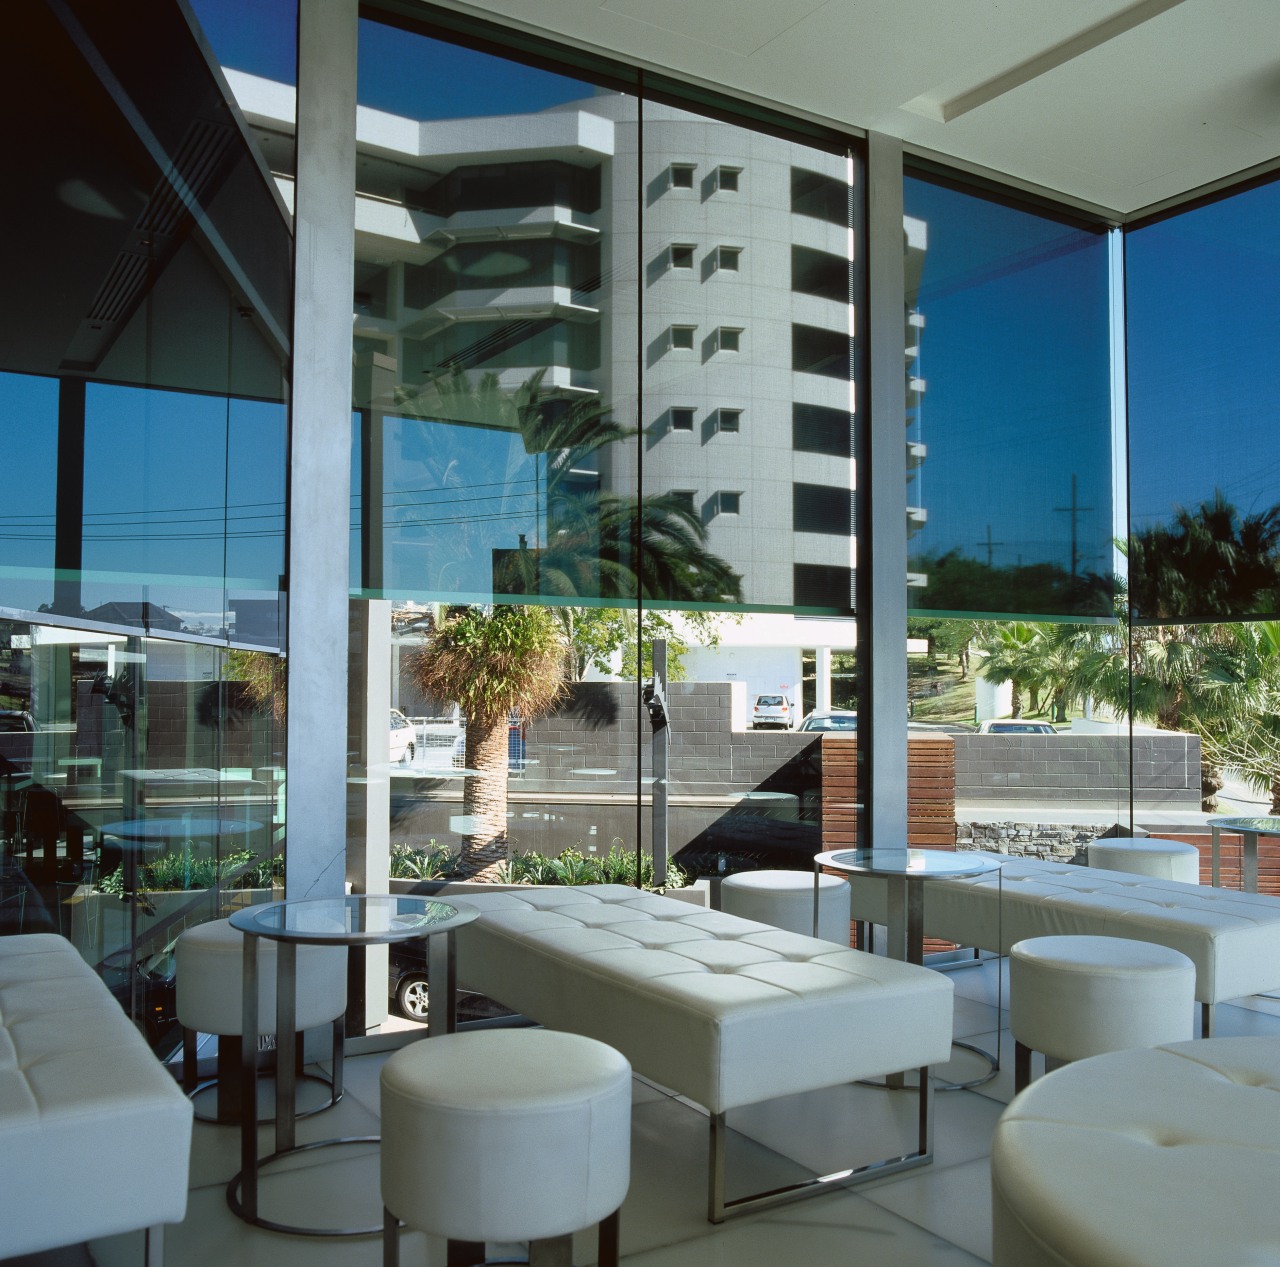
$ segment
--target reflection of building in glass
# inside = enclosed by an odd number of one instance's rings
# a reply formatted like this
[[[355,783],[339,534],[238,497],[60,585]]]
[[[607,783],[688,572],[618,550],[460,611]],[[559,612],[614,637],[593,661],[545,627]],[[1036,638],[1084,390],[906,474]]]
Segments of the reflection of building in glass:
[[[927,512],[922,505],[920,469],[927,453],[923,432],[923,396],[927,387],[920,366],[921,342],[926,318],[917,303],[928,236],[928,224],[917,218],[904,215],[904,242],[906,314],[905,325],[908,510],[908,536],[916,534],[926,521]],[[908,571],[908,586],[919,588],[927,585],[927,574]]]
[[[638,443],[610,445],[584,461],[580,483],[678,496],[706,525],[709,548],[742,575],[748,604],[849,609],[853,602],[854,537],[855,269],[851,240],[855,169],[852,160],[661,106],[646,105],[642,134],[633,97],[605,93],[533,115],[418,122],[363,108],[359,113],[355,331],[357,404],[387,413],[459,369],[474,381],[491,371],[509,393],[541,371],[543,386],[566,397],[593,393],[640,436]],[[499,551],[546,544],[539,529],[539,463],[526,460],[527,500],[497,508],[476,481],[448,509],[456,525],[500,512],[507,527],[489,544]],[[292,90],[232,71],[229,78],[269,154],[291,130]],[[394,531],[406,499],[385,489],[386,567],[414,566],[414,534]],[[907,239],[918,268],[924,225]],[[521,455],[489,453],[489,463],[512,465]],[[911,465],[918,468],[924,446],[911,443]],[[443,513],[420,505],[417,518]]]

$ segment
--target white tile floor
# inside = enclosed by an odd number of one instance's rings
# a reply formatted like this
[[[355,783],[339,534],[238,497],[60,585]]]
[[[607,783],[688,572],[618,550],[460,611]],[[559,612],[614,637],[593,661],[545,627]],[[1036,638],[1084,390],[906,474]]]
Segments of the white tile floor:
[[[928,1168],[713,1226],[705,1220],[706,1120],[693,1106],[639,1080],[635,1083],[632,1185],[622,1213],[622,1248],[627,1267],[816,1267],[870,1260],[882,1267],[954,1267],[991,1261],[989,1151],[995,1121],[1012,1095],[1012,1046],[1007,1031],[998,1032],[995,963],[955,970],[957,1036],[989,1048],[1000,1035],[1004,1066],[994,1080],[976,1089],[936,1094],[935,1162]],[[730,1180],[765,1186],[772,1176],[792,1174],[795,1160],[830,1169],[909,1149],[916,1096],[851,1085],[732,1113],[729,1124],[742,1132],[729,1152]],[[336,1240],[291,1237],[252,1229],[232,1216],[225,1203],[225,1183],[238,1167],[238,1136],[235,1129],[196,1124],[189,1216],[166,1237],[168,1267],[238,1264],[268,1267],[378,1267],[382,1255],[378,1237]],[[377,1146],[359,1145],[302,1154],[262,1185],[263,1214],[288,1220],[373,1223],[379,1219]],[[377,1133],[379,1069],[386,1056],[360,1056],[347,1062],[347,1094],[340,1106],[298,1124],[301,1140]],[[1219,1034],[1280,1033],[1280,1000],[1257,998],[1218,1008]],[[96,1241],[89,1248],[98,1267],[134,1267],[142,1261],[139,1235]],[[406,1231],[402,1235],[402,1262],[408,1267],[443,1267],[444,1242]],[[973,1078],[983,1067],[977,1057],[958,1051],[939,1077]],[[577,1237],[575,1263],[595,1263],[595,1236]],[[41,1267],[85,1262],[81,1256],[40,1257]]]

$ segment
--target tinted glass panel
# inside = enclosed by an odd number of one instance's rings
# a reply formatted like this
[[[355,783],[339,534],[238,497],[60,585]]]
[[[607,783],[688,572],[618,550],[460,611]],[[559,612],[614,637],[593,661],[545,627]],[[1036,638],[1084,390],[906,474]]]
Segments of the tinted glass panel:
[[[1280,184],[1269,184],[1131,232],[1127,237],[1131,534],[1127,561],[1135,618],[1141,621],[1218,621],[1280,615],[1280,430],[1274,422],[1280,409],[1280,374],[1271,355],[1251,355],[1251,350],[1275,347],[1280,331]]]
[[[179,8],[111,14],[91,6],[73,22],[37,5],[1,55],[5,91],[27,101],[47,95],[48,66],[57,66],[59,87],[38,129],[15,136],[9,157],[31,191],[12,207],[4,240],[7,303],[0,329],[0,438],[25,468],[13,505],[23,530],[0,561],[0,607],[217,639],[233,638],[278,648],[281,643],[285,434],[284,379],[288,348],[291,241],[286,218],[253,140],[223,98],[221,85]],[[166,74],[158,77],[137,49],[164,47]]]
[[[909,497],[917,530],[910,543],[911,601],[915,610],[1108,616],[1113,565],[1111,397],[1107,242],[1104,235],[919,178],[905,181],[909,443],[912,447]]]

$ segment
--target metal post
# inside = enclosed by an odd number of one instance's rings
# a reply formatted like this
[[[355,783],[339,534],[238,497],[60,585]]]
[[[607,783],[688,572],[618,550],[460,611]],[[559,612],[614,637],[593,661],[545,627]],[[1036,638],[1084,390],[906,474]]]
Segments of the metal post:
[[[257,1218],[257,1079],[259,1006],[258,969],[258,937],[245,933],[243,939],[241,1056],[242,1064],[240,1093],[241,1099],[241,1205],[245,1218]]]
[[[667,643],[665,639],[653,639],[652,644],[653,678],[646,699],[653,727],[652,746],[652,846],[654,886],[662,886],[666,883],[669,840],[668,788],[669,766],[669,720],[666,704],[667,666]]]

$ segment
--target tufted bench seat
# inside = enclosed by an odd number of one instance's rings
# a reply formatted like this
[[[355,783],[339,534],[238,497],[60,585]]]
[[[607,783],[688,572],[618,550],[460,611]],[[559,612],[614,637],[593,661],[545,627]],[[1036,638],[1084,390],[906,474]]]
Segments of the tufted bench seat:
[[[147,1227],[147,1267],[159,1267],[162,1257],[162,1224],[182,1221],[186,1212],[192,1107],[102,982],[66,939],[51,933],[0,937],[0,1191],[4,1214],[0,1219],[0,1258],[32,1253]]]
[[[1280,1204],[1274,1199],[1280,1163],[1280,1041],[1273,1036],[1190,1041],[1094,1056],[1056,1071],[1017,1096],[997,1123],[992,1149],[993,1267],[1203,1267],[1207,1264],[1271,1264],[1280,1261]]]
[[[949,1059],[952,1024],[952,985],[940,974],[618,884],[467,894],[481,917],[456,933],[458,979],[546,1026],[595,1038],[623,1052],[637,1072],[705,1106],[711,1113],[710,1219],[717,1223],[730,1213],[884,1175],[931,1161],[928,1064]],[[877,1075],[920,1069],[919,1146],[915,1152],[766,1195],[724,1199],[725,1112],[729,1109]]]
[[[1189,956],[1196,968],[1195,998],[1201,1003],[1204,1036],[1210,1036],[1215,1003],[1280,988],[1280,898],[1034,859],[1008,857],[1000,871],[969,878],[932,880],[924,888],[924,930],[929,936],[1005,954],[1016,941],[1044,935],[1114,936],[1162,944]],[[878,878],[859,876],[852,883],[853,919],[887,924],[887,888]]]

